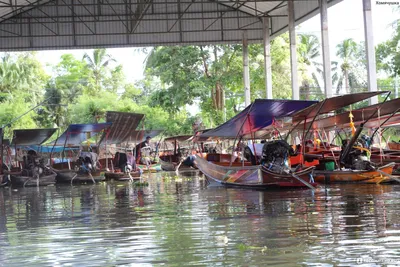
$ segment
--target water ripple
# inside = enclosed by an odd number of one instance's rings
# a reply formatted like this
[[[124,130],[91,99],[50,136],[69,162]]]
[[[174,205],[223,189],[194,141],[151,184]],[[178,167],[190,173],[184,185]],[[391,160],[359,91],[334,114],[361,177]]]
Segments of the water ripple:
[[[399,260],[400,238],[400,185],[343,185],[319,188],[314,194],[308,190],[278,191],[257,191],[228,188],[208,184],[204,178],[194,175],[172,179],[161,174],[152,174],[148,180],[150,184],[147,188],[137,188],[127,183],[103,183],[95,185],[43,187],[13,190],[9,188],[0,188],[0,266],[113,266],[117,265],[140,266],[278,266],[348,266],[357,264],[357,259],[372,260],[363,266],[378,266],[383,259]]]

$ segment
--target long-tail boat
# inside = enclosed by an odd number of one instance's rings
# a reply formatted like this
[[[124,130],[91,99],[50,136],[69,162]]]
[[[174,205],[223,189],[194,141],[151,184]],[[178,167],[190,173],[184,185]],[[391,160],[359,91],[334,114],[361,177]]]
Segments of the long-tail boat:
[[[288,154],[284,155],[278,166],[274,166],[276,162],[267,162],[263,164],[254,165],[250,162],[241,161],[237,158],[233,159],[232,155],[220,154],[201,154],[196,157],[195,162],[200,170],[209,178],[219,183],[230,186],[257,188],[265,189],[279,187],[277,188],[295,187],[304,188],[308,187],[313,189],[317,185],[313,180],[312,175],[314,167],[309,167],[302,170],[292,170],[283,166],[288,160]],[[259,132],[268,127],[275,128],[274,123],[276,119],[288,116],[317,102],[313,101],[283,100],[256,99],[252,104],[234,117],[221,125],[200,135],[201,138],[213,137],[223,139],[253,139]],[[266,151],[273,154],[276,151]]]
[[[98,164],[98,154],[90,151],[90,144],[82,147],[82,142],[87,141],[91,136],[107,130],[111,124],[109,123],[100,123],[98,124],[73,124],[69,125],[65,132],[59,136],[53,144],[53,147],[59,146],[63,147],[61,162],[52,164],[52,168],[57,174],[56,178],[58,183],[81,183],[98,182],[105,179],[102,173],[102,167]],[[73,146],[79,146],[83,149],[85,146],[87,151],[83,151],[81,149],[75,157],[65,157],[64,154],[67,148]]]
[[[16,166],[7,172],[10,177],[10,182],[13,187],[28,186],[45,186],[54,184],[55,182],[56,173],[46,166],[43,158],[38,155],[37,151],[30,149],[30,145],[41,145],[51,137],[57,129],[37,129],[15,130],[13,132],[13,137],[11,145],[15,146],[16,156],[16,163],[20,166]],[[23,156],[22,160],[17,158],[17,151],[21,151],[23,150],[27,151],[26,155]]]
[[[159,161],[161,165],[162,170],[166,171],[170,171],[185,170],[190,169],[191,166],[186,165],[184,160],[189,156],[190,148],[187,148],[186,151],[188,153],[182,153],[182,149],[181,144],[185,144],[189,147],[189,142],[193,139],[193,135],[179,135],[181,136],[176,136],[165,138],[163,141],[166,148],[162,153],[160,151]],[[173,149],[171,152],[168,147],[169,143],[173,145]]]
[[[143,122],[144,114],[123,112],[107,111],[106,116],[106,121],[112,124],[110,128],[103,135],[99,143],[101,147],[104,147],[106,157],[100,160],[100,161],[106,170],[104,173],[106,179],[112,179],[121,181],[139,179],[143,171],[137,163],[137,159],[133,162],[128,162],[127,159],[132,155],[136,155],[135,151],[132,151],[131,144],[133,142],[140,142],[144,137],[144,135],[148,135],[152,137],[157,135],[162,131],[151,131],[137,130],[140,123]],[[110,159],[109,152],[112,145],[115,150],[115,155],[113,155]],[[125,147],[121,146],[125,143]],[[149,167],[154,167],[154,165]]]
[[[320,132],[334,128],[337,130],[342,125],[347,124],[353,128],[351,140],[343,143],[342,150],[327,148],[314,151],[305,151],[304,155],[304,159],[317,159],[316,169],[314,173],[315,181],[327,183],[378,183],[391,181],[393,178],[391,175],[395,163],[389,163],[383,166],[372,166],[371,161],[363,155],[370,151],[368,146],[355,146],[363,128],[374,122],[379,114],[392,116],[394,112],[398,111],[400,103],[398,99],[393,102],[386,102],[360,109],[328,117],[316,119],[319,115],[326,114],[347,106],[380,94],[388,94],[388,92],[369,92],[363,93],[345,95],[327,99],[304,110],[294,115],[294,122],[306,121],[298,128],[308,128],[308,131],[303,135],[307,136],[311,128],[322,138]],[[354,129],[356,125],[359,129]],[[391,119],[391,116],[386,119]],[[317,156],[322,154],[322,157]],[[361,151],[358,153],[354,152]]]

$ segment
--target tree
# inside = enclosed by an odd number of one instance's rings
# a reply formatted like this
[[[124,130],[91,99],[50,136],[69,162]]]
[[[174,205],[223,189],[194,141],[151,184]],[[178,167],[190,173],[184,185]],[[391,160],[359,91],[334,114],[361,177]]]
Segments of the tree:
[[[0,101],[17,97],[24,97],[29,102],[38,103],[40,97],[44,86],[49,78],[45,72],[40,62],[38,61],[34,52],[28,52],[30,53],[6,54],[2,57],[0,64]]]
[[[343,87],[344,89],[344,93],[352,93],[351,89],[363,86],[363,78],[359,71],[360,61],[365,59],[359,57],[366,55],[359,52],[361,47],[354,40],[350,38],[345,40],[341,43],[337,45],[337,52],[336,54],[339,58],[339,62],[337,63],[337,67],[338,71],[334,74],[333,79],[334,82],[337,82],[337,92],[338,94]]]
[[[74,103],[79,95],[81,95],[88,85],[89,70],[85,61],[76,59],[72,54],[64,54],[61,56],[61,60],[54,69],[55,77],[53,77],[52,86],[62,91],[62,97],[66,99],[70,103]]]
[[[387,41],[383,43],[378,45],[376,54],[377,60],[377,65],[378,69],[384,71],[388,73],[393,77],[400,74],[400,49],[399,51],[400,43],[400,21],[399,21],[393,34],[392,38]]]
[[[323,72],[321,68],[322,65],[320,61],[320,44],[318,38],[314,35],[304,34],[299,35],[300,41],[298,48],[300,72],[301,72],[302,83],[300,89],[303,93],[305,95],[305,99],[309,99],[310,95],[310,88],[315,87],[319,89],[318,93],[322,93],[320,89],[319,77]]]
[[[86,61],[88,69],[90,70],[90,79],[94,81],[93,88],[93,92],[99,92],[102,88],[104,84],[103,84],[107,76],[108,66],[111,62],[115,62],[111,55],[107,53],[106,49],[94,49],[92,56],[87,53],[84,54],[83,59]]]

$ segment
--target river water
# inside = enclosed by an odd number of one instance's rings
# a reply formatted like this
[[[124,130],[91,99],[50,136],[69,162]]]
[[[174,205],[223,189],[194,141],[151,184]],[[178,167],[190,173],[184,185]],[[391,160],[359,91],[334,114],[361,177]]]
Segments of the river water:
[[[349,266],[364,263],[360,266],[400,265],[400,185],[340,185],[320,188],[315,192],[308,190],[278,191],[257,191],[222,187],[208,182],[201,176],[191,173],[179,177],[172,173],[150,174],[148,187],[139,188],[128,183],[106,182],[94,185],[71,186],[67,185],[35,188],[0,188],[0,266],[113,266],[118,265],[141,266]]]

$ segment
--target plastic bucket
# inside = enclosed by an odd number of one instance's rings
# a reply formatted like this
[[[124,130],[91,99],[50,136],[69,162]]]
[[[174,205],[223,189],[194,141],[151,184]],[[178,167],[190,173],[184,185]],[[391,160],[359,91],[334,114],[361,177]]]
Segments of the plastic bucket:
[[[325,162],[325,169],[328,171],[333,171],[335,168],[335,164],[332,160],[331,162]]]

